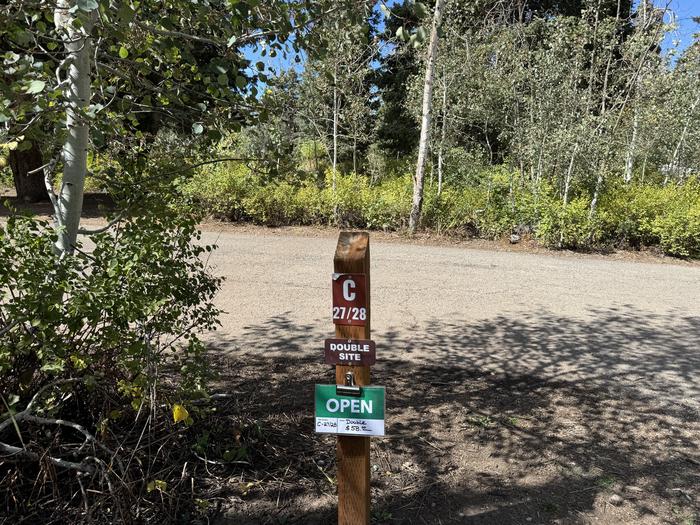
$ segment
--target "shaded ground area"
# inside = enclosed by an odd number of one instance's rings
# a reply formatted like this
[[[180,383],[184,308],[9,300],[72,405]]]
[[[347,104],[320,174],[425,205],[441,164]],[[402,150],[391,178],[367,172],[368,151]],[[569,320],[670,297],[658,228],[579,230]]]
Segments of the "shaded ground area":
[[[27,212],[41,216],[52,216],[54,212],[51,204],[49,201],[34,203],[27,203],[19,199],[14,196],[14,191],[0,191],[0,217],[8,217],[11,211],[5,206],[5,202],[9,203],[10,207],[21,212]],[[88,219],[103,218],[106,211],[114,209],[114,204],[111,198],[107,195],[103,193],[87,193],[84,198],[82,218]]]
[[[695,524],[700,517],[700,413],[698,404],[700,323],[693,316],[674,316],[672,320],[639,311],[607,309],[595,312],[591,321],[573,320],[540,311],[515,320],[499,317],[478,324],[432,321],[429,328],[405,335],[383,333],[378,351],[379,363],[373,370],[373,383],[387,385],[388,438],[372,440],[373,515],[375,523],[556,524]],[[226,428],[248,417],[249,455],[250,466],[213,466],[224,523],[332,523],[335,516],[335,439],[312,433],[313,383],[334,381],[331,368],[319,363],[320,350],[312,355],[302,350],[315,328],[280,317],[247,327],[246,341],[260,340],[247,348],[235,350],[225,341],[212,341],[222,373],[221,389],[240,393],[220,411],[222,436],[212,435],[210,440],[226,439]],[[396,358],[415,347],[435,358],[402,360]],[[504,350],[497,357],[486,350],[499,347]],[[268,341],[267,354],[258,346]]]

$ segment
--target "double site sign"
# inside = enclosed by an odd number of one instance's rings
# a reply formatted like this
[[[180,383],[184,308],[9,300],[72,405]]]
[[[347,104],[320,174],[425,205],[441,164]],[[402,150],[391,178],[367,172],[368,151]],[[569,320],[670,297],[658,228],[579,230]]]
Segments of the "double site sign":
[[[374,341],[370,340],[340,339],[325,339],[324,353],[325,363],[332,365],[355,365],[370,366],[375,364],[376,360],[376,346]]]

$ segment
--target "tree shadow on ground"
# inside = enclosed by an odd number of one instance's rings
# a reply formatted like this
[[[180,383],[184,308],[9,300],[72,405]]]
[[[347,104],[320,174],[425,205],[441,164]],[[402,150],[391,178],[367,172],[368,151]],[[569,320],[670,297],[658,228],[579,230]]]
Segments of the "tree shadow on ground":
[[[12,210],[16,210],[21,213],[29,213],[40,216],[52,216],[54,212],[52,205],[48,201],[32,203],[28,203],[13,196],[0,198],[0,217],[8,217],[13,214]],[[107,212],[114,210],[115,204],[109,195],[102,193],[88,193],[84,195],[83,209],[80,217],[89,219],[94,218],[102,218],[106,216]],[[5,206],[6,200],[9,206]]]
[[[392,329],[376,336],[378,363],[373,370],[373,382],[387,387],[387,438],[372,440],[373,521],[384,523],[457,523],[492,524],[549,523],[691,523],[700,517],[700,408],[700,320],[686,315],[657,315],[626,307],[592,311],[589,320],[572,319],[540,311],[514,319],[503,317],[474,323],[433,320],[407,334]],[[247,475],[266,478],[271,485],[243,497],[233,489],[223,523],[322,523],[334,520],[335,438],[313,434],[313,384],[335,382],[332,368],[322,364],[321,339],[317,351],[304,350],[316,328],[292,323],[284,316],[247,329],[235,352],[228,341],[213,342],[214,356],[222,371],[220,388],[246,392],[237,409],[259,422],[267,437],[264,454],[257,457]]]

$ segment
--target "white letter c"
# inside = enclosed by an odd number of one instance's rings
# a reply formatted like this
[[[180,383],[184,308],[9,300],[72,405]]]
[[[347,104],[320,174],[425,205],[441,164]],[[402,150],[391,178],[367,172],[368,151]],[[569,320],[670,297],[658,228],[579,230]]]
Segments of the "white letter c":
[[[356,283],[352,279],[348,279],[343,282],[343,296],[346,301],[354,301],[356,297],[356,293],[350,291],[351,288],[354,289],[356,288]]]

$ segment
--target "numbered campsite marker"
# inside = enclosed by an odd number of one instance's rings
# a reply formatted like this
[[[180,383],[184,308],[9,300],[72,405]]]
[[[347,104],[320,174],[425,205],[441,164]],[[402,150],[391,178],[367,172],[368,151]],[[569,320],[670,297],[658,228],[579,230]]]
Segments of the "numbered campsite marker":
[[[333,280],[332,284],[333,298],[333,321],[335,324],[364,326],[367,320],[366,287],[366,279],[364,274],[346,273],[334,273],[332,276]]]
[[[360,396],[354,397],[343,396],[336,393],[336,385],[315,385],[315,429],[317,433],[359,436],[385,436],[385,387],[365,386],[361,388]]]
[[[339,429],[351,435],[337,435],[337,459],[338,525],[369,525],[371,520],[370,503],[371,499],[370,480],[370,427],[379,423],[367,423],[367,421],[384,421],[370,419],[367,414],[352,414],[352,400],[362,400],[361,394],[370,382],[370,366],[338,364],[336,368],[336,386],[328,385],[326,391],[319,393],[322,397],[319,410],[316,428],[321,432],[340,434]],[[344,339],[369,340],[371,323],[370,300],[371,287],[369,234],[365,232],[354,232],[342,231],[339,235],[333,259],[333,307],[339,307],[335,312],[335,338]],[[342,408],[350,410],[349,417],[339,417],[333,401],[326,410],[326,403],[332,398],[338,400],[340,411],[342,400],[338,398],[337,387],[348,392],[352,390],[353,396],[339,396],[345,400]],[[347,308],[357,308],[357,320],[353,320],[355,313]],[[376,417],[374,400],[371,410]],[[348,373],[352,373],[352,381],[348,381]],[[360,403],[359,409],[367,408]]]
[[[326,364],[333,365],[353,365],[370,366],[375,364],[376,360],[376,346],[374,341],[361,339],[326,339],[324,356]]]

